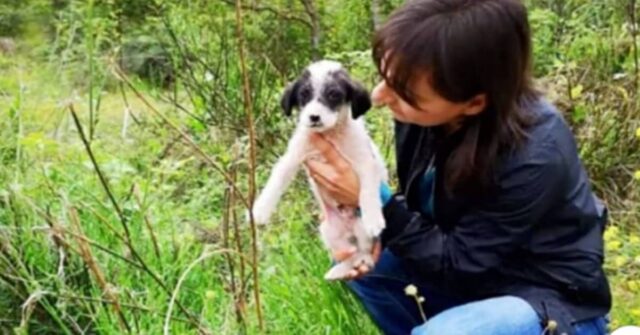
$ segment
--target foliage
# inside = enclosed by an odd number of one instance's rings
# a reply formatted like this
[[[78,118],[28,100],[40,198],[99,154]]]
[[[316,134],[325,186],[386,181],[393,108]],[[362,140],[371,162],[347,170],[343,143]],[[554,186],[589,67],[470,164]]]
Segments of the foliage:
[[[114,0],[104,1],[61,0],[4,1],[0,7],[0,35],[13,35],[22,47],[18,55],[0,57],[0,221],[0,333],[122,333],[128,328],[137,333],[162,333],[166,319],[171,333],[198,333],[198,326],[215,334],[260,333],[255,313],[250,253],[252,238],[239,196],[248,189],[251,166],[239,50],[235,1]],[[639,117],[636,23],[626,3],[609,0],[528,0],[534,37],[535,71],[539,86],[561,109],[575,132],[580,152],[597,194],[607,201],[612,221],[605,234],[607,250],[606,267],[614,292],[613,326],[640,323],[638,278],[640,274],[639,224],[640,202],[638,139]],[[372,2],[355,0],[264,0],[242,1],[248,77],[258,137],[257,185],[263,185],[295,122],[282,117],[278,106],[281,89],[315,56],[340,60],[369,88],[378,80],[368,48],[373,31]],[[343,286],[325,283],[321,276],[331,264],[315,233],[316,211],[304,180],[297,180],[285,197],[273,225],[259,230],[259,279],[267,332],[277,334],[371,334],[376,332],[364,311]],[[388,113],[378,108],[367,114],[367,124],[389,165],[394,166],[392,122]],[[73,102],[97,164],[115,201],[110,200],[67,107]],[[228,181],[166,122],[173,123],[224,172],[234,176],[239,195]],[[403,1],[377,1],[383,19]],[[117,68],[124,69],[133,87],[119,81]],[[163,121],[144,101],[167,118]],[[194,264],[200,255],[209,257]]]

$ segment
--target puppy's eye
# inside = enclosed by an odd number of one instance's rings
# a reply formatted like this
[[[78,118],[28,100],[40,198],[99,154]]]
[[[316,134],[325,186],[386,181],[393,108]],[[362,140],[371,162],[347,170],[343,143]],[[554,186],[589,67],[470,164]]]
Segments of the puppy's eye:
[[[303,89],[302,89],[299,94],[302,101],[308,101],[311,97],[311,90],[307,88]]]
[[[336,90],[331,90],[327,92],[327,98],[332,101],[338,101],[342,99],[342,93]]]

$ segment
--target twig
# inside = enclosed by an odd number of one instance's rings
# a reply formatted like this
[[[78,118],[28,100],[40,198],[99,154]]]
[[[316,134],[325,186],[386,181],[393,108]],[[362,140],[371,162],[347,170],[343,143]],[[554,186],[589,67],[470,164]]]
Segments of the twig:
[[[159,117],[171,128],[178,133],[185,142],[189,145],[210,165],[225,178],[232,188],[236,190],[240,199],[246,208],[250,208],[249,202],[247,200],[239,191],[236,184],[232,182],[230,176],[223,170],[221,166],[211,159],[190,137],[163,114],[160,112],[152,105],[148,101],[136,88],[128,79],[126,75],[116,66],[114,66],[114,70],[119,78],[125,82],[134,93],[149,109],[151,111]]]
[[[90,157],[95,169],[99,176],[102,184],[118,214],[121,222],[125,230],[125,243],[132,255],[138,262],[143,271],[150,275],[155,282],[168,294],[172,294],[168,287],[160,278],[157,274],[150,269],[144,260],[136,250],[131,241],[126,219],[123,214],[114,197],[93,155],[90,145],[87,141],[76,113],[72,105],[68,105],[81,137],[81,138]],[[198,329],[202,329],[199,321],[194,317],[189,312],[183,305],[178,302],[175,302],[181,311],[191,319],[193,323]]]
[[[190,264],[184,271],[180,277],[172,293],[167,312],[165,318],[163,330],[163,334],[168,335],[169,331],[170,320],[173,308],[175,302],[180,289],[189,272],[199,263],[211,257],[218,255],[222,253],[234,253],[234,250],[226,249],[219,249],[209,252],[205,252],[197,259]]]
[[[121,81],[118,86],[121,93],[122,98],[125,105],[125,108],[128,110],[130,115],[134,121],[137,125],[140,125],[141,123],[137,118],[133,112],[133,111],[130,105],[124,89],[124,85]],[[119,59],[122,60],[122,58]]]
[[[637,94],[638,89],[639,73],[638,47],[637,44],[637,35],[638,31],[637,31],[636,8],[636,0],[629,0],[629,4],[630,8],[629,9],[631,24],[631,31],[633,42],[634,66],[634,87],[635,91],[634,94]]]
[[[146,210],[142,210],[143,208],[143,204],[140,196],[138,187],[134,183],[133,188],[133,194],[138,206],[142,212],[143,216],[143,219],[148,230],[151,238],[155,253],[157,258],[160,259],[161,255],[160,254],[160,250],[155,233],[152,226],[148,216]]]
[[[243,81],[243,99],[247,122],[247,126],[249,134],[249,149],[250,153],[249,162],[249,203],[253,204],[255,193],[256,152],[255,148],[256,146],[255,132],[253,120],[252,102],[251,99],[249,78],[246,66],[244,44],[242,12],[241,0],[236,0],[236,30],[238,42],[239,56]],[[262,314],[260,296],[260,290],[258,268],[257,228],[255,222],[252,207],[249,210],[249,221],[251,229],[252,247],[252,264],[254,288],[253,289],[257,316],[260,330],[264,333],[264,324]]]
[[[117,295],[114,293],[112,285],[108,283],[103,272],[96,262],[89,246],[83,239],[77,239],[81,257],[87,265],[91,273],[94,275],[95,279],[103,293],[108,299],[114,301],[113,307],[119,318],[120,324],[129,333],[131,333],[131,329],[122,311]],[[74,207],[69,207],[68,209],[70,220],[78,235],[84,235],[80,222],[77,211]]]
[[[60,230],[66,234],[70,234],[77,238],[81,238],[92,246],[104,252],[109,254],[114,257],[119,259],[132,266],[144,271],[145,269],[140,265],[116,252],[109,249],[90,239],[85,236],[81,236],[72,231],[65,228],[56,223],[54,219],[47,213],[43,210],[37,206],[29,199],[25,197],[23,200],[29,204],[31,208],[35,210],[37,214],[41,216],[49,226],[49,229],[52,229],[55,235]],[[57,239],[56,241],[62,244],[63,242],[64,247],[75,252],[79,254],[79,251],[73,249],[65,240],[61,239]],[[45,231],[48,228],[44,227]]]
[[[311,29],[312,27],[311,23],[305,19],[301,17],[289,14],[283,11],[280,11],[275,8],[264,5],[252,4],[254,5],[241,5],[243,10],[250,10],[258,12],[269,12],[281,18],[281,19],[295,21],[303,24]],[[236,1],[235,3],[234,0],[221,0],[221,1],[230,5],[236,5]]]
[[[104,189],[119,217],[123,227],[127,241],[131,242],[130,234],[126,219],[110,189],[109,185],[96,160],[92,151],[91,146],[86,137],[84,133],[83,128],[74,109],[73,104],[69,104],[69,109],[75,123],[81,139],[89,156],[92,163],[97,174]]]
[[[245,270],[246,266],[244,257],[239,257],[239,281],[238,285],[239,289],[235,303],[240,318],[241,316],[243,321],[246,308],[245,297]],[[242,239],[235,209],[236,200],[235,199],[235,191],[231,188],[229,191],[229,201],[228,206],[231,216],[231,220],[233,225],[235,245],[236,251],[239,255],[243,255]],[[231,166],[231,175],[234,181],[236,180],[237,172],[235,164]],[[239,154],[238,146],[233,146],[233,156],[235,162]],[[244,326],[244,322],[240,322],[241,326]]]
[[[225,188],[224,197],[224,210],[222,216],[223,248],[228,249],[230,245],[230,213],[232,209],[231,204],[231,191],[229,188]],[[231,289],[234,299],[234,305],[236,314],[236,318],[239,323],[242,324],[243,318],[241,311],[238,307],[237,298],[238,293],[236,283],[236,279],[234,261],[230,254],[225,254],[225,260],[226,260],[229,273],[229,280]]]
[[[83,296],[78,296],[66,293],[63,293],[57,296],[67,299],[73,299],[86,301],[97,302],[108,304],[113,304],[116,303],[112,300],[103,298],[99,298]],[[157,314],[159,315],[164,314],[160,311],[154,310],[148,307],[137,305],[124,303],[120,303],[120,306],[126,308],[137,310],[153,314]],[[191,321],[184,318],[172,316],[171,319],[177,321],[188,323]]]
[[[320,19],[316,10],[313,4],[312,0],[300,0],[304,7],[306,12],[310,19],[311,23],[311,37],[313,58],[317,60],[320,56],[320,52],[319,50],[321,35]]]

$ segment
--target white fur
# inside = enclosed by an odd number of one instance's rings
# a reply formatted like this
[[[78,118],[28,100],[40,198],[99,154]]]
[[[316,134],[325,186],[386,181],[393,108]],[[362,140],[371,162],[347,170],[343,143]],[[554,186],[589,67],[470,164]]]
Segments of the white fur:
[[[350,270],[364,263],[372,267],[371,251],[373,240],[379,236],[385,225],[379,191],[381,182],[387,182],[387,173],[382,157],[367,132],[362,118],[355,120],[351,117],[351,106],[346,104],[339,107],[337,113],[318,101],[318,95],[329,73],[341,69],[340,63],[329,61],[321,61],[308,66],[314,93],[312,100],[302,108],[296,128],[288,144],[286,152],[277,162],[267,183],[253,207],[254,220],[259,224],[266,224],[274,211],[281,196],[291,182],[306,159],[320,159],[309,142],[310,134],[314,132],[321,132],[347,160],[359,178],[361,187],[359,198],[361,218],[354,216],[355,209],[345,208],[320,190],[313,179],[309,178],[312,190],[324,214],[324,219],[319,228],[324,244],[332,251],[346,250],[355,247],[357,251],[353,257],[337,265],[326,274],[325,278],[333,280],[345,278]],[[322,119],[323,127],[311,127],[309,120],[310,114],[319,115]]]

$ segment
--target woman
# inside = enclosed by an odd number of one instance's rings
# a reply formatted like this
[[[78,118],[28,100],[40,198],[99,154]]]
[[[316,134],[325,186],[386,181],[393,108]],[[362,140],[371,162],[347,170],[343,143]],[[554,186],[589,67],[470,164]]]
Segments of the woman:
[[[372,92],[373,102],[388,107],[394,117],[399,192],[393,195],[386,184],[381,189],[387,226],[374,253],[379,259],[374,269],[354,269],[349,286],[361,300],[374,321],[385,334],[542,334],[604,334],[611,301],[609,286],[602,268],[603,248],[602,234],[606,220],[605,209],[593,194],[570,130],[559,114],[531,85],[531,40],[526,9],[519,0],[419,0],[409,2],[395,12],[376,34],[373,47],[374,60],[383,79]],[[318,136],[314,143],[327,159],[327,163],[307,162],[315,180],[346,205],[357,206],[358,180],[348,164],[327,141]],[[406,296],[403,289],[411,283],[417,287],[428,322],[423,321],[414,297]],[[334,256],[339,259],[349,256],[346,251]]]

